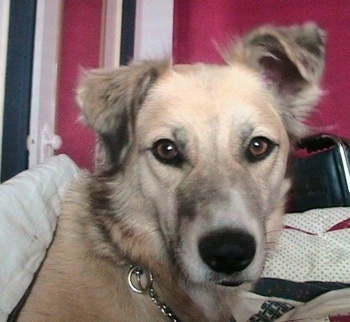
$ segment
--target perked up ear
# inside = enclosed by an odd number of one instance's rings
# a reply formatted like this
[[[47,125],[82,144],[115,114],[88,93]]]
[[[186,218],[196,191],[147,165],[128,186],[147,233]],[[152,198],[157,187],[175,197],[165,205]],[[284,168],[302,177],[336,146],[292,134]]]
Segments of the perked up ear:
[[[144,61],[142,62],[135,62],[128,66],[123,66],[117,69],[105,70],[102,69],[89,71],[85,74],[78,87],[77,92],[77,101],[81,109],[84,120],[98,134],[102,141],[106,155],[106,163],[109,168],[118,169],[122,164],[133,141],[135,120],[138,112],[148,92],[159,76],[169,68],[169,62],[165,61]]]
[[[291,136],[295,138],[299,138],[305,134],[307,128],[303,123],[318,101],[322,93],[320,86],[320,81],[323,74],[325,62],[325,51],[326,33],[314,23],[307,23],[303,25],[287,27],[279,27],[265,26],[257,29],[246,35],[241,41],[237,43],[223,55],[227,63],[242,63],[247,65],[261,74],[267,86],[271,87],[280,99],[281,111],[287,128]]]

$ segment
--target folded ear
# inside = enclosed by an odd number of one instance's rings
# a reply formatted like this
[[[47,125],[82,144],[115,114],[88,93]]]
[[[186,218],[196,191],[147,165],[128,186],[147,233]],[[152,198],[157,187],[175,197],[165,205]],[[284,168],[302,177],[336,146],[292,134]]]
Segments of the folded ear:
[[[77,101],[80,107],[85,121],[99,136],[102,140],[107,159],[106,161],[109,167],[117,168],[121,166],[133,141],[135,120],[137,114],[148,92],[157,79],[169,66],[169,62],[163,61],[145,61],[143,62],[135,62],[128,66],[123,66],[117,69],[109,70],[93,70],[86,73],[77,89]]]
[[[313,109],[321,95],[320,82],[324,70],[325,58],[325,46],[326,36],[325,32],[313,23],[308,23],[300,26],[282,27],[278,28],[270,26],[265,26],[257,29],[246,35],[243,39],[230,49],[223,55],[228,64],[243,63],[254,69],[262,75],[266,85],[272,88],[280,100],[281,111],[290,135],[297,138],[305,134],[306,127],[303,123]]]

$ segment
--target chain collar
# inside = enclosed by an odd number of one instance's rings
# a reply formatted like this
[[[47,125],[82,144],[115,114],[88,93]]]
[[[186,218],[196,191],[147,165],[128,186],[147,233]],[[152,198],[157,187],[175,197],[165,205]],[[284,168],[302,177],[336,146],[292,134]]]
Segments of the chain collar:
[[[165,303],[160,300],[153,287],[153,276],[150,272],[145,270],[141,267],[137,266],[131,266],[128,275],[128,284],[132,291],[138,294],[148,294],[151,299],[162,313],[164,315],[170,320],[174,322],[181,322],[172,311]]]

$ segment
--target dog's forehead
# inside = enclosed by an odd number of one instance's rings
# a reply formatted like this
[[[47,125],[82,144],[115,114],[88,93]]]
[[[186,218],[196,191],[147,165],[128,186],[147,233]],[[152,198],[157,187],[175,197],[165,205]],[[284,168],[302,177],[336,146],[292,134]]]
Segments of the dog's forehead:
[[[178,67],[176,66],[162,77],[150,93],[151,109],[164,110],[171,112],[189,114],[195,113],[204,117],[212,115],[223,115],[231,110],[235,110],[236,114],[239,107],[248,105],[258,108],[265,108],[266,105],[273,104],[271,94],[262,80],[256,73],[244,67],[238,66],[226,66],[198,64]]]
[[[277,104],[273,96],[261,78],[254,72],[244,67],[238,66],[224,66],[199,64],[176,67],[161,77],[150,92],[140,112],[139,123],[142,132],[153,131],[153,127],[162,128],[181,128],[181,126],[196,128],[200,131],[205,131],[205,128],[217,128],[219,123],[221,127],[234,127],[236,122],[243,132],[248,130],[250,124],[259,124],[280,118],[275,105]]]

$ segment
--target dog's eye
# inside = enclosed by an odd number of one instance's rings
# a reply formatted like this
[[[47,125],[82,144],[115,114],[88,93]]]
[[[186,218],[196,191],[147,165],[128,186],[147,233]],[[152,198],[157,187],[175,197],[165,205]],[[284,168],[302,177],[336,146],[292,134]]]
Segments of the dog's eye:
[[[276,145],[275,143],[265,137],[254,137],[249,143],[248,147],[246,150],[245,155],[248,161],[251,162],[255,162],[260,161],[264,159],[272,152]]]
[[[166,164],[175,165],[179,165],[183,160],[181,155],[179,152],[177,147],[175,143],[170,140],[166,139],[163,139],[156,141],[153,145],[151,150],[156,159],[161,162]]]

